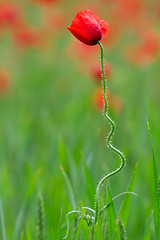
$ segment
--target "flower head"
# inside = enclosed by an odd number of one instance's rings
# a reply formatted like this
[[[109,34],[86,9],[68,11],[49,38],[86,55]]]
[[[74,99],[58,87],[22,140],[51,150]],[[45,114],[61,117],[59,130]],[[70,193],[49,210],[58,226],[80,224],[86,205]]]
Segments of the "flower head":
[[[102,20],[91,12],[90,10],[85,10],[87,11],[82,11],[78,13],[77,14],[74,18],[72,22],[70,27],[67,28],[77,39],[84,43],[88,45],[96,45],[107,33],[109,29],[108,24],[106,21]]]

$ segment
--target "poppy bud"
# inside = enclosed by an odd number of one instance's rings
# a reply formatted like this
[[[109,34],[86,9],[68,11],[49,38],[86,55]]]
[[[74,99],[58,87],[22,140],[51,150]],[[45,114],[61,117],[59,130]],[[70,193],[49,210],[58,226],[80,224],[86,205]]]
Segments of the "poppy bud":
[[[77,14],[73,20],[70,27],[67,28],[77,39],[84,43],[88,45],[96,45],[104,36],[108,31],[109,27],[108,28],[108,24],[106,21],[102,20],[91,12],[90,10],[85,10],[87,11],[82,11],[78,13]]]

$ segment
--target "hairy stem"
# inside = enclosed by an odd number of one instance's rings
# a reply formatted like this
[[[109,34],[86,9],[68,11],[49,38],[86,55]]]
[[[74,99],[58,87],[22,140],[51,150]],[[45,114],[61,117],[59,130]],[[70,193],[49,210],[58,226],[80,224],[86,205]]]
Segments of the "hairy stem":
[[[99,209],[98,208],[99,194],[100,188],[104,181],[110,177],[116,174],[122,170],[125,164],[125,158],[121,151],[114,147],[111,142],[112,135],[114,134],[115,129],[115,125],[112,119],[108,116],[107,107],[106,87],[106,83],[104,67],[104,54],[103,47],[101,43],[102,42],[98,42],[99,45],[101,50],[101,64],[103,80],[103,93],[105,106],[104,107],[104,116],[106,120],[108,120],[111,126],[111,130],[109,134],[106,139],[108,147],[112,150],[117,154],[118,154],[121,160],[121,164],[120,164],[119,168],[118,168],[114,171],[110,173],[101,179],[99,183],[98,184],[96,191],[96,210],[95,219],[95,223],[97,222],[98,214]]]

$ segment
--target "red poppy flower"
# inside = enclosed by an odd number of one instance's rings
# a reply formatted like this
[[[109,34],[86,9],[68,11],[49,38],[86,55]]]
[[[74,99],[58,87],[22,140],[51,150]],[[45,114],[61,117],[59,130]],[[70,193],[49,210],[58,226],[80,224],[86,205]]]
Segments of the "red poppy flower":
[[[96,45],[107,33],[109,29],[108,24],[106,21],[102,20],[91,12],[90,10],[85,10],[87,11],[82,11],[77,14],[73,20],[70,27],[67,28],[77,39],[84,43],[88,45]]]

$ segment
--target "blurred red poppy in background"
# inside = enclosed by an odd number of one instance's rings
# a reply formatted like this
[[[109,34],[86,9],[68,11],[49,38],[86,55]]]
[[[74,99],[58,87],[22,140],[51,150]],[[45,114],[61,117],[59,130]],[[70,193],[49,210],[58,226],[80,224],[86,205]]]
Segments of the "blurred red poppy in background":
[[[9,76],[8,72],[2,69],[0,69],[0,92],[3,92],[7,90],[9,86]]]
[[[98,110],[102,112],[104,109],[105,104],[104,101],[103,89],[102,88],[97,90],[96,90],[94,94],[93,99],[95,106],[97,109]],[[108,92],[106,92],[107,104],[109,104],[109,96]]]
[[[57,0],[34,0],[32,1],[42,3],[46,4],[50,4],[56,1]]]
[[[156,60],[156,58],[160,49],[160,44],[159,37],[157,33],[157,32],[152,31],[148,31],[146,32],[141,34],[140,39],[141,37],[140,42],[137,46],[133,44],[127,48],[127,57],[129,60],[131,62],[135,64],[148,64],[155,60]]]
[[[159,2],[155,8],[155,12],[156,11],[158,17],[160,17],[160,4]]]
[[[55,32],[55,28],[57,30],[63,29],[64,31],[66,24],[66,16],[65,18],[64,14],[57,14],[55,15],[55,14],[53,15],[48,17],[47,23],[48,21],[48,26],[54,30]]]
[[[12,3],[7,3],[3,2],[3,4],[1,1],[0,6],[0,26],[13,26],[17,24],[18,23],[19,13],[17,6]]]
[[[14,33],[14,38],[15,42],[18,46],[29,47],[36,47],[40,46],[42,41],[40,33],[35,29],[28,27],[23,27],[19,29]]]
[[[141,5],[140,1],[136,0],[121,0],[116,3],[118,3],[115,9],[115,16],[124,21],[128,20],[135,21],[135,18],[138,17],[141,12],[142,8],[142,3]]]
[[[160,45],[159,38],[156,32],[146,31],[148,32],[143,33],[140,46],[139,47],[138,53],[139,57],[145,60],[145,59],[147,60],[153,57],[155,57],[158,52]]]
[[[97,82],[101,82],[102,80],[102,71],[101,64],[99,63],[97,63],[93,65],[91,71],[92,75]],[[107,80],[108,80],[111,74],[111,65],[109,63],[105,63],[104,66],[105,76]]]

